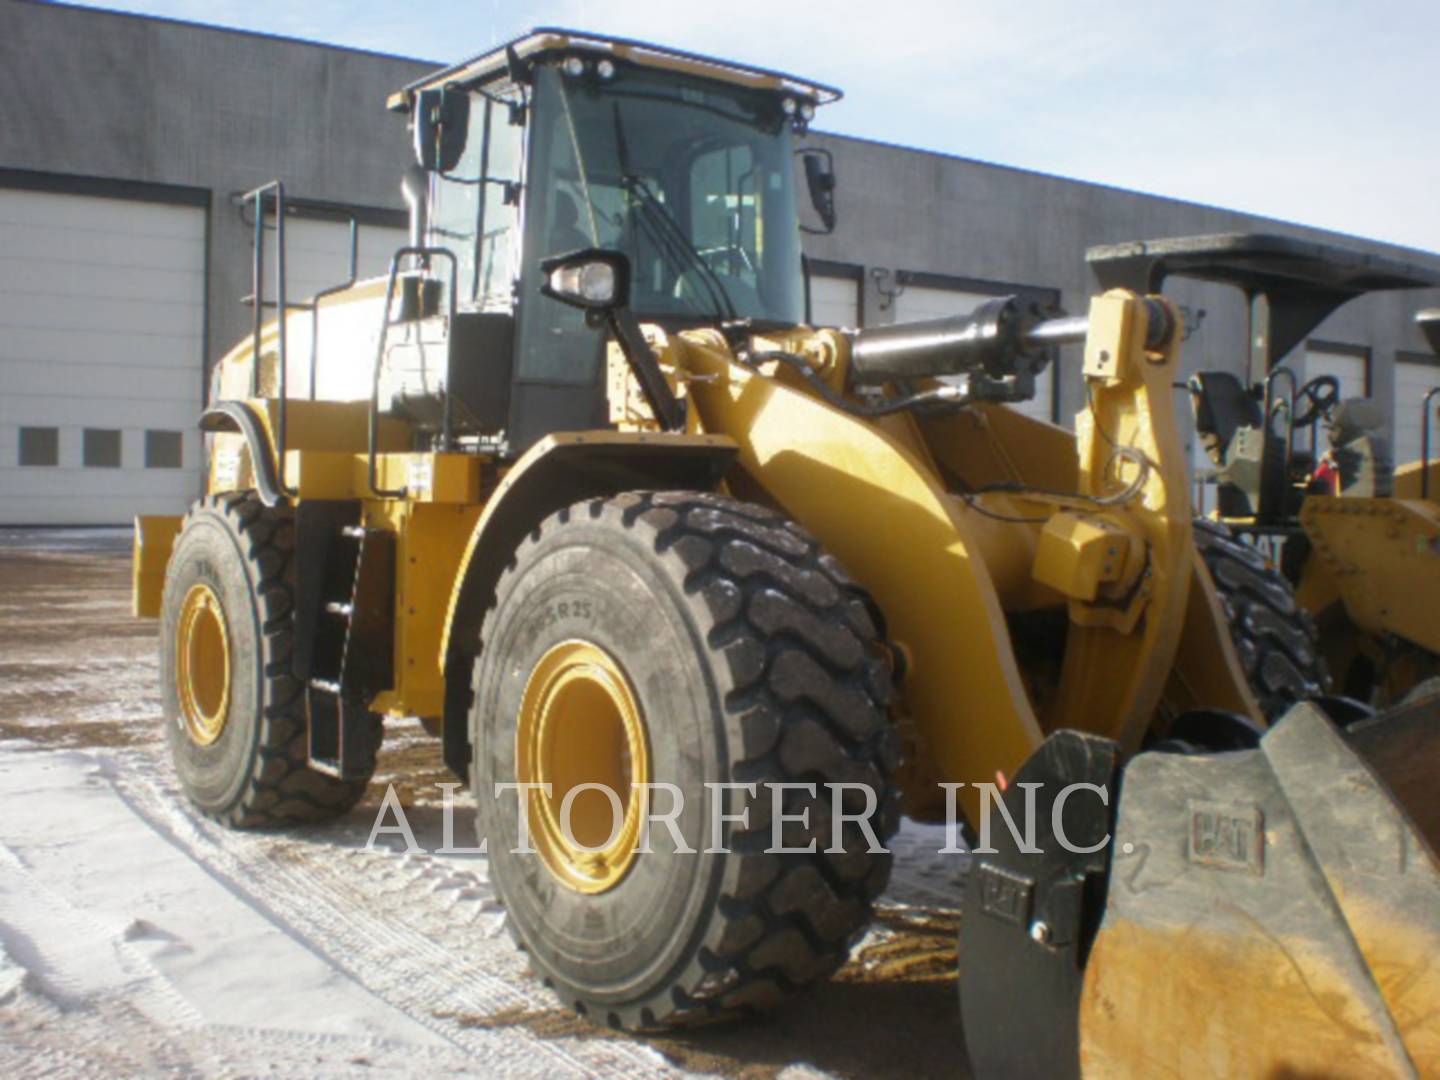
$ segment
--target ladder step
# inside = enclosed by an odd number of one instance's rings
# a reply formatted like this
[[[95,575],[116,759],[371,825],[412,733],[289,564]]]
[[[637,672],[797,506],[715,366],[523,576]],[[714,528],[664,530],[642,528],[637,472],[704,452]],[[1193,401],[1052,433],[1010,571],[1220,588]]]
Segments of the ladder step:
[[[312,688],[338,697],[342,691],[341,685],[338,682],[319,678],[311,678],[308,685]]]
[[[331,601],[326,603],[326,612],[332,614],[342,616],[348,618],[352,615],[353,607],[351,603]]]

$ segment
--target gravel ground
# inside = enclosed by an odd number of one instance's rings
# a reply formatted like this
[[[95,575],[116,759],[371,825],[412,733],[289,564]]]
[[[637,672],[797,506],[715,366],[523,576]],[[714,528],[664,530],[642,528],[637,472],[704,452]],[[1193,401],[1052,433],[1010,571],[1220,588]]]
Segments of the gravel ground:
[[[287,833],[231,833],[192,813],[176,786],[160,732],[155,623],[129,617],[128,534],[120,530],[0,530],[0,1045],[0,1076],[675,1076],[956,1076],[961,1055],[954,987],[955,880],[964,856],[938,857],[944,831],[907,824],[898,840],[895,878],[870,932],[837,978],[771,1017],[667,1039],[636,1039],[595,1027],[563,1010],[527,972],[509,940],[482,856],[414,854],[365,845],[387,783],[393,783],[422,847],[441,847],[444,771],[436,744],[413,722],[390,723],[377,779],[363,803],[338,823]],[[454,814],[456,845],[474,844],[470,802],[461,791]]]

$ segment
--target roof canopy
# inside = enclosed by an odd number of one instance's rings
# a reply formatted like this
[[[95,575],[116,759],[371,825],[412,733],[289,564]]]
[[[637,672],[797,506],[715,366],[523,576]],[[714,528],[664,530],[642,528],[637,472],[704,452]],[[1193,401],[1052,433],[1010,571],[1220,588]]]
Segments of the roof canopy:
[[[1123,287],[1142,293],[1160,293],[1167,276],[1183,277],[1236,286],[1252,299],[1251,316],[1256,319],[1255,297],[1266,298],[1262,325],[1251,325],[1251,339],[1259,338],[1267,370],[1299,343],[1336,309],[1353,298],[1371,292],[1440,286],[1440,275],[1434,269],[1319,242],[1267,234],[1231,233],[1134,242],[1090,248],[1085,256],[1103,288]]]
[[[465,85],[480,83],[507,72],[513,59],[523,63],[554,53],[583,53],[608,56],[649,67],[673,71],[762,90],[791,93],[820,105],[839,100],[841,90],[788,74],[633,40],[562,28],[542,27],[471,59],[446,68],[410,84],[389,98],[389,108],[407,112],[417,91],[454,84]]]

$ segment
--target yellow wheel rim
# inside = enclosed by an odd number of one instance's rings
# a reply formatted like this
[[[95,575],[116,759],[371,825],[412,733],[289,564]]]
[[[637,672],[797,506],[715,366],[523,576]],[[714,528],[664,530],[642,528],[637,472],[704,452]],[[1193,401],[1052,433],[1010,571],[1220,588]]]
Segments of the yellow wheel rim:
[[[179,616],[176,639],[176,677],[181,715],[188,734],[199,745],[213,744],[223,732],[228,714],[230,691],[230,652],[227,626],[223,610],[214,591],[205,583],[196,583],[185,595]]]
[[[594,894],[613,888],[626,875],[639,846],[644,793],[633,786],[650,783],[646,726],[632,687],[617,661],[603,648],[575,639],[551,647],[532,670],[523,694],[517,726],[517,776],[520,783],[549,784],[549,790],[526,791],[530,843],[557,879],[578,892]],[[565,807],[569,799],[567,836]]]

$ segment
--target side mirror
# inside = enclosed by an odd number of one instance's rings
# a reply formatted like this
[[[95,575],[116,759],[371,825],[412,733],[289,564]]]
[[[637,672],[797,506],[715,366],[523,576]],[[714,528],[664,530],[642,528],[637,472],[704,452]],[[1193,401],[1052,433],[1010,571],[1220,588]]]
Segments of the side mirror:
[[[585,249],[571,253],[545,259],[540,263],[543,276],[541,292],[568,305],[599,314],[627,307],[629,302],[630,262],[623,252],[604,249]]]
[[[1416,322],[1425,336],[1433,351],[1440,357],[1440,308],[1431,308],[1419,312],[1416,316]]]
[[[836,183],[832,154],[827,150],[811,149],[802,152],[806,181],[812,205],[824,225],[823,233],[834,232],[837,220],[834,198]]]
[[[417,93],[413,105],[412,131],[417,164],[428,172],[447,173],[457,166],[464,152],[468,135],[470,98],[467,92],[449,88],[426,89]]]

